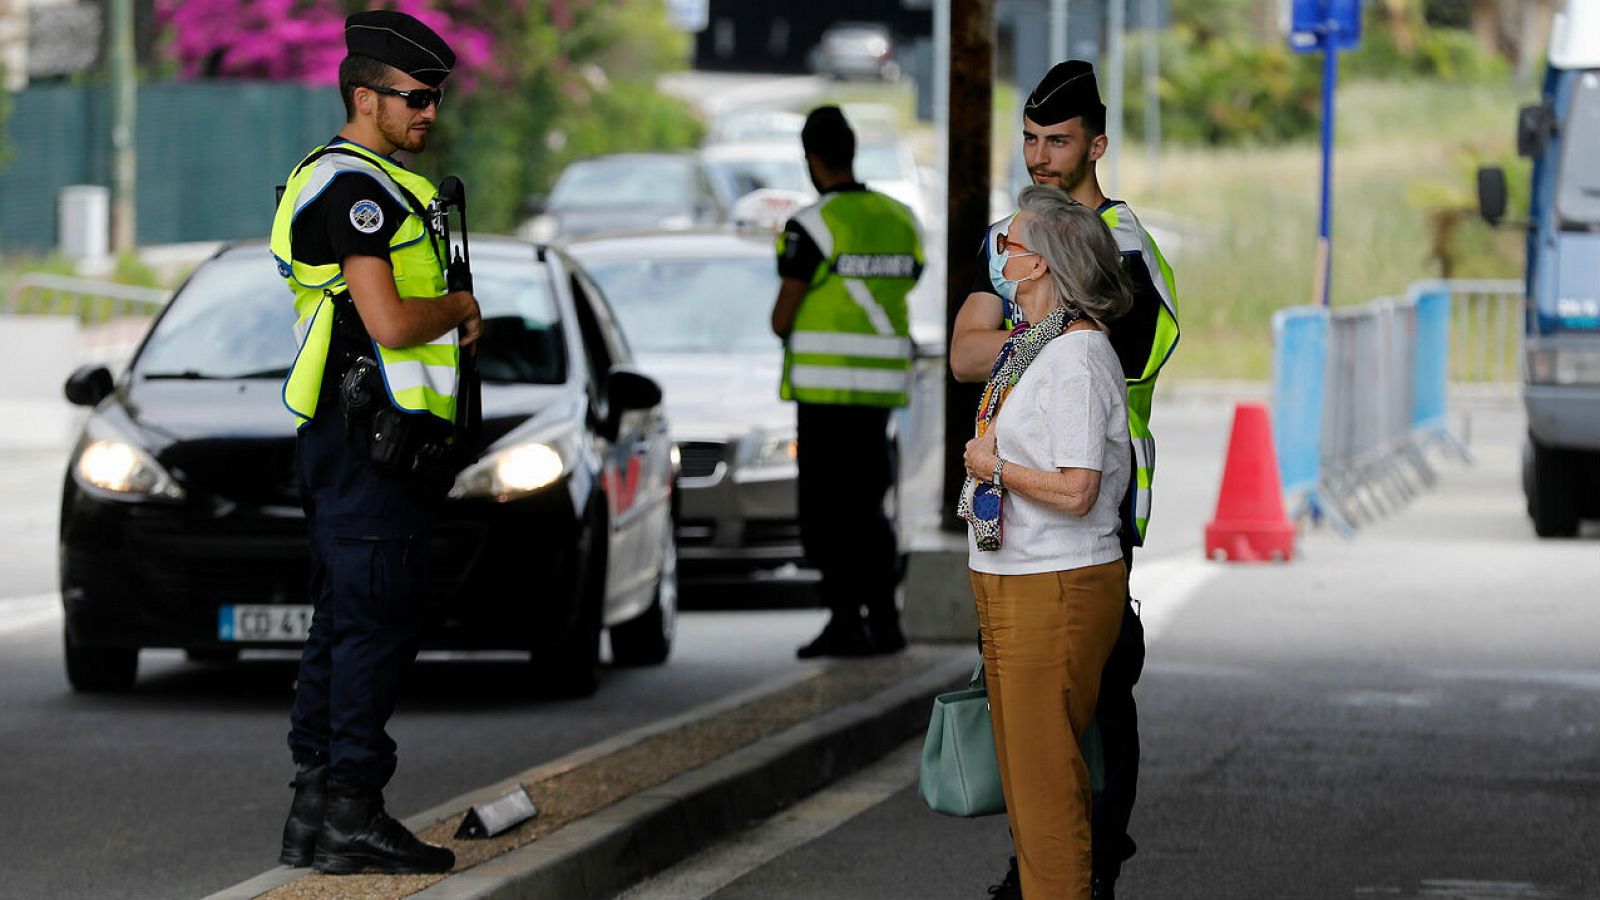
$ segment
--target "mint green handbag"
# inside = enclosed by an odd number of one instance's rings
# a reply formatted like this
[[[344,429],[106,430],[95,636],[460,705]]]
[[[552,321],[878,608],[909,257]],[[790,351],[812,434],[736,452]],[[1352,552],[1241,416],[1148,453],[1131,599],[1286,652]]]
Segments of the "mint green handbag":
[[[982,663],[980,659],[966,690],[939,694],[935,699],[920,762],[919,790],[922,799],[935,812],[961,817],[976,817],[1005,813],[1005,806],[986,689],[982,683]]]
[[[1000,814],[1006,812],[987,694],[980,659],[966,690],[944,693],[935,698],[920,762],[919,793],[924,802],[935,812],[960,817],[977,817]],[[1097,725],[1091,722],[1079,743],[1090,773],[1091,789],[1097,796],[1104,788],[1104,765],[1102,741]]]

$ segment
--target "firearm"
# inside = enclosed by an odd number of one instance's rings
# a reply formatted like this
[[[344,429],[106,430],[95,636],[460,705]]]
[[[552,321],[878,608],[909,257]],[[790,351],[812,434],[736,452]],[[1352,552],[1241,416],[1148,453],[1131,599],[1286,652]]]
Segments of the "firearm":
[[[459,176],[450,175],[440,182],[436,200],[446,262],[446,281],[448,290],[473,292],[468,228],[466,190]],[[456,440],[461,464],[470,464],[478,455],[482,429],[481,385],[477,362],[477,348],[475,344],[460,355],[460,380],[456,416]],[[452,233],[450,213],[454,210],[459,227]]]

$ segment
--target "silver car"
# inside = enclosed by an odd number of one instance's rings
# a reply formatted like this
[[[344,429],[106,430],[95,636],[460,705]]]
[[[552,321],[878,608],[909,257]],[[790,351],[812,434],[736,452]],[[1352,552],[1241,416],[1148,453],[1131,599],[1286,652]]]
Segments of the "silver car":
[[[683,232],[650,232],[581,239],[566,247],[600,285],[633,349],[636,364],[661,384],[679,462],[677,544],[683,575],[739,572],[801,562],[802,553],[797,516],[796,406],[778,399],[783,347],[769,329],[770,311],[779,285],[771,233],[741,234],[731,230],[699,230]]]

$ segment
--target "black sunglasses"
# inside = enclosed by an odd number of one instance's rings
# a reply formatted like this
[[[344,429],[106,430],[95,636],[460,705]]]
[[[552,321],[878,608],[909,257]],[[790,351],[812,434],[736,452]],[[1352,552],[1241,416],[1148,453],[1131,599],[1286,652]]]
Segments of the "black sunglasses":
[[[400,90],[372,85],[362,84],[356,86],[366,88],[382,95],[399,97],[404,98],[408,107],[413,109],[422,110],[431,105],[436,107],[442,103],[443,89],[422,89]]]

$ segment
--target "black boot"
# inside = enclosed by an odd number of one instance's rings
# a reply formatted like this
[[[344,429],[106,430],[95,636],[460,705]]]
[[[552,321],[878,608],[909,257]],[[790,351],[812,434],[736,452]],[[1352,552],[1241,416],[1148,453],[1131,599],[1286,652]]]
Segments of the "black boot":
[[[295,791],[289,814],[284,826],[280,864],[298,868],[311,865],[317,837],[324,817],[327,765],[301,766],[290,785]]]
[[[838,616],[831,618],[818,637],[808,644],[798,648],[796,655],[802,660],[824,656],[843,657],[855,657],[871,655],[876,651],[876,645],[865,623],[858,614]]]
[[[455,864],[453,851],[423,842],[385,811],[380,791],[329,783],[325,815],[316,843],[313,866],[316,871],[328,874],[353,874],[365,871],[392,874],[423,874],[448,872]]]
[[[874,652],[878,654],[893,654],[904,650],[907,645],[907,641],[900,626],[897,613],[869,615],[868,626],[874,641]]]

